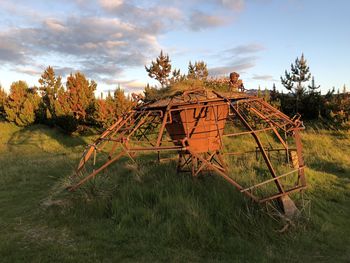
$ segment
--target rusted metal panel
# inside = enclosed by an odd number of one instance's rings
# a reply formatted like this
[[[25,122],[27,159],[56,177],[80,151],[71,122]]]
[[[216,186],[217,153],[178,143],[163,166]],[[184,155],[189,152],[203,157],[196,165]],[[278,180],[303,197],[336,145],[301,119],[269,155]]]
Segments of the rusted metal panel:
[[[228,105],[224,103],[214,105],[209,101],[206,105],[199,105],[196,107],[186,108],[186,106],[181,106],[176,110],[171,112],[172,122],[167,124],[166,128],[172,140],[176,141],[177,145],[187,137],[188,149],[192,152],[200,153],[219,150],[222,146],[220,138],[223,134],[228,112]],[[219,118],[216,120],[215,116]]]

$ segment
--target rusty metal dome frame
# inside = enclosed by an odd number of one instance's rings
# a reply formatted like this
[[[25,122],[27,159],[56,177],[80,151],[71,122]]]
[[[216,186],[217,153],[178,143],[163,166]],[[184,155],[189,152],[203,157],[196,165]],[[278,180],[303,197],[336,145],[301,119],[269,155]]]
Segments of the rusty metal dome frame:
[[[137,154],[144,152],[157,152],[159,162],[161,153],[168,152],[179,153],[177,172],[189,172],[195,177],[205,170],[213,171],[235,187],[246,196],[259,203],[265,203],[272,200],[279,200],[286,215],[290,216],[295,214],[297,209],[289,194],[301,191],[306,188],[306,184],[300,132],[304,127],[299,116],[290,118],[260,98],[241,92],[222,93],[201,88],[150,103],[140,103],[132,110],[121,117],[96,140],[86,148],[76,170],[75,183],[69,187],[70,192],[75,190],[125,155],[134,161]],[[224,139],[237,136],[252,136],[256,144],[256,154],[261,154],[272,178],[245,187],[231,176],[228,166],[225,160],[226,156],[235,156],[253,151],[229,152],[225,149]],[[270,156],[271,152],[282,154],[287,162],[292,163],[288,172],[281,174],[277,173]],[[263,143],[260,135],[265,132],[271,132],[282,147],[278,148],[267,147]],[[275,184],[277,191],[269,196],[259,196],[255,194],[255,190],[271,183]],[[226,132],[225,127],[229,123],[233,124],[239,121],[246,131]],[[108,154],[106,159],[97,165],[95,156],[108,148]],[[282,183],[283,179],[292,176],[296,177],[294,185],[288,187]],[[294,145],[290,146],[283,134],[294,139]],[[90,171],[86,169],[88,162],[93,167]]]

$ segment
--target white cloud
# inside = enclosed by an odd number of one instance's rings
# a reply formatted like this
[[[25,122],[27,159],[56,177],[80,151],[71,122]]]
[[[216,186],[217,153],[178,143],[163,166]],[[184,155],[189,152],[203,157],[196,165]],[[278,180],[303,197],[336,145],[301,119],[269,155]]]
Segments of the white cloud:
[[[63,32],[67,30],[65,26],[63,25],[62,24],[62,23],[55,19],[47,19],[44,23],[48,28],[54,31],[61,32]]]
[[[99,2],[103,8],[110,10],[113,10],[118,8],[123,4],[123,0],[99,0]]]
[[[245,4],[245,1],[243,0],[216,0],[216,2],[217,2],[223,6],[227,8],[229,8],[236,11],[240,11],[244,8]]]
[[[176,1],[166,0],[162,1],[110,0],[76,0],[72,1],[64,0],[64,7],[55,9],[61,5],[61,1],[50,1],[50,11],[38,0],[30,1],[18,0],[15,5],[12,1],[0,0],[4,14],[8,14],[9,19],[14,21],[0,28],[0,60],[3,65],[11,65],[14,70],[20,65],[19,72],[33,72],[37,69],[41,70],[38,64],[51,64],[56,63],[57,70],[63,74],[78,70],[85,72],[91,77],[98,79],[114,79],[127,68],[137,66],[142,66],[159,53],[162,47],[159,42],[161,36],[171,31],[180,31],[187,30],[198,31],[210,28],[219,27],[229,22],[229,10],[237,11],[241,9],[245,1],[210,0],[204,3],[198,0]],[[52,62],[51,57],[61,58],[61,63]],[[206,8],[200,9],[202,3]],[[227,63],[228,67],[234,64]],[[17,24],[18,19],[21,23]]]
[[[189,26],[192,30],[197,31],[208,28],[213,27],[215,27],[223,25],[226,23],[225,19],[220,16],[212,15],[207,14],[200,11],[196,11],[191,14],[191,15],[189,19]]]
[[[269,75],[262,75],[254,74],[252,78],[252,79],[257,80],[269,81],[273,81],[273,79],[274,81],[273,76]]]
[[[257,61],[259,57],[256,54],[260,52],[266,48],[264,46],[258,43],[249,43],[242,45],[238,45],[232,48],[224,50],[215,54],[215,58],[216,57],[220,58],[220,62],[225,66],[209,68],[209,74],[214,76],[221,75],[226,75],[233,71],[237,72],[241,74],[246,70],[255,67]]]

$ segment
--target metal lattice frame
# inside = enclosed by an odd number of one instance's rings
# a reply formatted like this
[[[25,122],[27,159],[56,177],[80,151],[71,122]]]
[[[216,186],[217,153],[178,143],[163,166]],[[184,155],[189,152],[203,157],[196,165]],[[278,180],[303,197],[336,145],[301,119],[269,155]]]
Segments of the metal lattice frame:
[[[69,191],[74,191],[86,182],[94,177],[109,166],[119,160],[124,155],[134,161],[137,154],[144,152],[157,152],[159,161],[161,152],[173,152],[179,155],[177,170],[181,172],[189,172],[196,177],[202,172],[209,170],[213,171],[239,190],[243,194],[255,201],[261,203],[277,199],[281,201],[285,213],[291,215],[295,213],[296,207],[288,195],[306,188],[300,131],[304,127],[298,116],[290,118],[260,98],[239,94],[239,96],[225,96],[216,92],[212,92],[217,96],[213,99],[201,100],[190,100],[195,92],[181,95],[185,100],[180,103],[175,98],[168,100],[166,105],[142,104],[120,118],[93,143],[86,148],[76,170],[76,183],[69,187]],[[245,187],[231,177],[225,157],[245,154],[253,151],[237,152],[229,152],[225,150],[225,141],[236,136],[252,136],[256,144],[256,153],[260,153],[272,177],[256,184]],[[203,152],[197,152],[190,146],[196,143],[192,132],[200,125],[204,125],[199,121],[210,111],[213,117],[213,129],[221,147]],[[183,111],[187,121],[189,108],[198,113],[190,129],[185,130],[186,136],[180,140],[175,139],[169,136],[168,126],[180,121],[175,118]],[[270,156],[271,152],[283,153],[287,161],[290,161],[292,152],[296,164],[294,169],[282,174],[277,174]],[[283,147],[272,150],[264,145],[260,136],[267,131],[272,132]],[[262,197],[255,194],[254,191],[273,182],[276,186],[276,192],[271,195]],[[230,132],[222,132],[222,123],[233,124],[239,121],[246,131]],[[297,179],[293,187],[284,186],[281,179],[297,175]],[[107,149],[108,154],[100,167],[96,163],[96,156]],[[289,147],[287,140],[283,138],[283,134],[293,138],[295,148]],[[226,106],[229,114],[220,116],[220,110]],[[87,165],[92,166],[92,170],[87,171]]]

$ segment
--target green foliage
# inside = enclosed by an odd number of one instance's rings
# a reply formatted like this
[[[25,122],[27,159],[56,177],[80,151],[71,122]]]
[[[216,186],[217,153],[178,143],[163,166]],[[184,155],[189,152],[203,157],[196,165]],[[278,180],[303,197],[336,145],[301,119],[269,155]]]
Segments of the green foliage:
[[[39,106],[40,99],[36,92],[36,90],[28,88],[27,82],[21,81],[16,81],[18,82],[13,82],[10,88],[10,94],[5,102],[4,107],[6,114],[6,118],[8,121],[16,123],[19,126],[27,126],[34,123],[35,119],[36,111],[38,110]]]
[[[260,85],[258,86],[257,97],[261,98],[262,97],[262,93]]]
[[[101,126],[105,128],[106,128],[113,124],[113,123],[116,119],[115,110],[115,104],[114,99],[109,92],[106,98],[107,99],[100,98],[96,100],[95,101],[95,109],[94,118],[97,123]]]
[[[305,109],[302,113],[305,118],[310,119],[316,119],[321,117],[321,109],[323,104],[324,104],[322,96],[320,91],[316,91],[320,88],[320,85],[316,85],[315,82],[314,77],[312,77],[311,85],[308,85],[308,90],[307,92],[302,99],[303,109]]]
[[[161,98],[161,90],[156,88],[157,87],[151,86],[148,84],[147,84],[144,90],[144,94],[145,96],[144,101],[147,102],[154,101]]]
[[[311,85],[308,85],[309,93],[316,93],[317,91],[320,87],[320,85],[316,85],[315,83],[314,76],[313,76],[311,81]]]
[[[145,66],[145,68],[148,73],[149,77],[153,78],[157,80],[158,80],[162,87],[164,87],[169,84],[169,80],[168,79],[170,75],[171,71],[171,62],[169,57],[168,54],[164,55],[162,50],[159,55],[156,59],[156,61],[152,61],[150,66],[149,67]]]
[[[281,105],[281,102],[280,95],[274,83],[273,86],[273,87],[271,91],[270,92],[270,96],[269,103],[273,106],[278,109],[280,109]]]
[[[186,79],[186,76],[183,74],[181,74],[180,69],[175,69],[172,71],[172,75],[170,79],[169,80],[169,84],[171,85],[182,81]]]
[[[330,128],[343,129],[350,129],[350,93],[344,93],[334,94],[334,89],[328,92],[324,99],[325,101],[321,110],[322,114],[330,123]]]
[[[270,91],[266,88],[265,87],[264,94],[264,100],[268,102],[269,100],[270,102]]]
[[[135,105],[125,94],[124,90],[119,87],[114,91],[113,97],[109,92],[106,99],[100,98],[95,101],[95,105],[94,120],[97,122],[98,126],[106,128],[110,126],[120,117],[131,109]]]
[[[230,80],[227,78],[221,77],[223,78],[210,78],[204,81],[204,86],[209,89],[215,90],[217,91],[228,92],[232,91],[231,86]]]
[[[96,90],[97,84],[93,80],[89,81],[82,72],[77,72],[74,74],[70,74],[67,79],[66,86],[66,93],[67,103],[70,111],[78,122],[84,124],[88,122],[92,112],[93,114],[94,106],[94,100],[95,102],[94,91]]]
[[[54,69],[49,65],[44,72],[39,80],[40,85],[39,90],[41,91],[42,101],[42,107],[43,115],[45,120],[50,122],[56,118],[56,108],[59,95],[61,93],[64,91],[61,81],[61,77],[55,75]]]
[[[188,71],[187,78],[192,79],[206,80],[208,76],[208,72],[207,65],[204,61],[196,61],[194,64],[194,66],[190,60],[188,67]]]
[[[67,78],[66,89],[65,91],[61,85],[60,78],[54,78],[51,69],[46,71],[50,75],[43,78],[43,84],[48,83],[55,83],[56,87],[52,89],[46,88],[52,94],[50,104],[44,104],[46,105],[50,105],[50,109],[54,111],[47,110],[47,115],[54,117],[54,122],[64,130],[69,133],[76,132],[80,126],[84,132],[86,125],[94,125],[95,99],[94,92],[96,89],[97,85],[93,80],[89,81],[82,72],[71,73]]]
[[[126,96],[124,90],[119,87],[114,91],[115,115],[118,118],[131,109],[133,105],[132,101],[128,98]]]
[[[307,61],[304,57],[304,54],[302,54],[300,59],[297,57],[295,61],[295,64],[291,63],[291,72],[287,72],[287,70],[285,71],[285,75],[284,79],[281,75],[281,80],[282,84],[285,88],[293,93],[295,97],[295,113],[297,113],[301,110],[299,106],[300,106],[300,102],[305,92],[305,88],[303,83],[309,81],[311,77],[307,63]]]
[[[199,80],[189,79],[186,79],[176,82],[173,83],[168,86],[161,88],[151,87],[153,86],[148,85],[146,86],[144,92],[145,96],[144,101],[147,102],[151,102],[169,97],[171,97],[175,95],[177,95],[185,91],[201,87],[203,86],[203,82]]]

